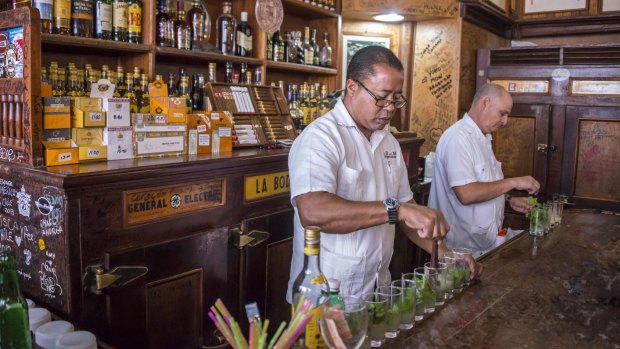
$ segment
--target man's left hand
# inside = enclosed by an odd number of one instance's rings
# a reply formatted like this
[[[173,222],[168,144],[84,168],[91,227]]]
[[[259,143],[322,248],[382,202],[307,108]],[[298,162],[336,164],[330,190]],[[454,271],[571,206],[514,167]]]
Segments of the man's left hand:
[[[509,202],[512,209],[518,212],[522,213],[529,212],[533,206],[529,202],[527,198],[528,197],[512,197]]]

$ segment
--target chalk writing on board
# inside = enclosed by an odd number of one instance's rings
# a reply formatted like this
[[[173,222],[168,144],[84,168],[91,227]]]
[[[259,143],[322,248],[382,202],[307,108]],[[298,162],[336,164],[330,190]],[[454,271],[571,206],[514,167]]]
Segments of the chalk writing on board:
[[[63,291],[61,286],[59,285],[58,280],[56,273],[56,268],[52,260],[45,260],[41,265],[39,272],[39,275],[41,283],[41,288],[44,292],[45,296],[51,298],[56,298],[56,295],[62,295]]]
[[[30,209],[31,195],[27,193],[24,186],[22,185],[20,192],[18,192],[16,196],[18,201],[18,208],[20,215],[25,216],[23,217],[29,218],[30,216]]]

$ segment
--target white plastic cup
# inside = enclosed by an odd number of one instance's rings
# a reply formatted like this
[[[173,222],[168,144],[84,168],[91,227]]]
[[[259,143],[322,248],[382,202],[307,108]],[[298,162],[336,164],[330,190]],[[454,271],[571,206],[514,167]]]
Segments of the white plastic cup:
[[[47,309],[43,308],[33,308],[29,310],[29,315],[30,331],[35,333],[38,328],[39,327],[44,324],[51,321],[51,314]]]
[[[29,309],[37,307],[36,306],[36,305],[34,301],[30,299],[26,298],[26,301]]]
[[[57,341],[61,337],[65,334],[73,331],[74,327],[70,322],[62,320],[48,322],[42,325],[35,331],[35,342],[43,348],[48,349],[55,349]]]
[[[97,349],[97,344],[95,335],[93,333],[86,331],[76,331],[74,332],[70,332],[63,335],[58,340],[56,344],[56,349]]]

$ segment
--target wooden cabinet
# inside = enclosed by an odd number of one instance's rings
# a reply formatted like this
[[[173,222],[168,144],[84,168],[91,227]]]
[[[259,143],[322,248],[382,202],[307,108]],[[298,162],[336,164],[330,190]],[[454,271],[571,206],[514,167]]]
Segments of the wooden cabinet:
[[[617,110],[620,97],[620,45],[599,45],[595,46],[553,46],[518,48],[479,49],[477,87],[489,81],[502,85],[513,95],[514,105],[507,128],[498,131],[494,136],[494,146],[498,160],[502,162],[506,176],[532,175],[541,182],[541,193],[544,199],[556,193],[568,194],[573,202],[583,206],[620,211],[620,179],[612,174],[620,170],[620,149],[618,141],[620,120]]]

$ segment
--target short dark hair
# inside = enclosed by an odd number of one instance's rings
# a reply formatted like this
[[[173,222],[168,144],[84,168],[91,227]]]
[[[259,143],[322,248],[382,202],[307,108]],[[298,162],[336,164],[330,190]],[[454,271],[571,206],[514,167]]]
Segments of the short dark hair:
[[[352,58],[348,66],[346,78],[349,79],[362,81],[374,73],[374,66],[378,64],[385,64],[401,72],[403,71],[403,66],[401,62],[391,50],[382,46],[367,46],[357,51]]]

